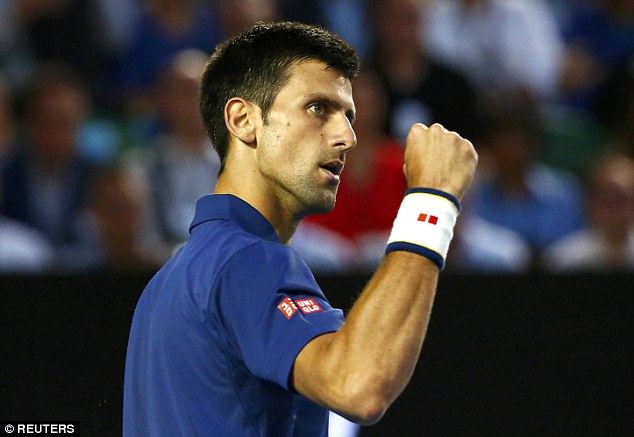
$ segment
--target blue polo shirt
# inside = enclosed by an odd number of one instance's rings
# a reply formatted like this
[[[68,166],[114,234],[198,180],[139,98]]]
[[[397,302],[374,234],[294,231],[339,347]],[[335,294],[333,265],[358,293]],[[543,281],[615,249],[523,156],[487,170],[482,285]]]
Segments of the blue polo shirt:
[[[123,428],[125,437],[148,436],[220,436],[224,437],[275,436],[327,436],[328,411],[292,391],[288,383],[295,358],[303,347],[316,336],[338,330],[344,321],[342,312],[330,306],[307,266],[293,249],[281,243],[273,228],[259,212],[239,198],[229,195],[210,195],[199,200],[187,243],[151,280],[142,294],[134,314],[128,347],[125,375]]]

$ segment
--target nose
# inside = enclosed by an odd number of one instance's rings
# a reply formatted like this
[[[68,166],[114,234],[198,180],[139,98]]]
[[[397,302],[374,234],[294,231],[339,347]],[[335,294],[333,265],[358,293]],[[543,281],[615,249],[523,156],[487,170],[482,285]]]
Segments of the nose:
[[[357,142],[356,135],[351,122],[346,115],[342,113],[336,117],[336,121],[334,131],[334,135],[333,140],[334,146],[343,148],[343,151],[347,151],[351,149],[356,146]]]

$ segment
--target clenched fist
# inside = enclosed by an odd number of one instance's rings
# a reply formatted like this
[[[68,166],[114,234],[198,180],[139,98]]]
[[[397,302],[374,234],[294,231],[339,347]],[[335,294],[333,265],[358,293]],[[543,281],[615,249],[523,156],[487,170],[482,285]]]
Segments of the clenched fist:
[[[473,180],[478,159],[477,154],[471,142],[463,138],[459,134],[449,131],[439,124],[434,124],[429,127],[418,123],[412,126],[408,134],[406,141],[404,172],[410,188],[421,187],[438,189],[453,195],[457,198],[461,199]]]

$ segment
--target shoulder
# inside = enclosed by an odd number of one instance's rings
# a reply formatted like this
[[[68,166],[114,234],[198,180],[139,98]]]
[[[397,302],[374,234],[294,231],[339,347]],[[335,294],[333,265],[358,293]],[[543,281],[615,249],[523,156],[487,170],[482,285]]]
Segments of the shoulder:
[[[253,277],[256,273],[260,274],[284,271],[288,269],[299,269],[305,267],[298,253],[290,247],[278,242],[267,241],[246,231],[234,221],[223,219],[216,219],[195,227],[190,239],[185,248],[185,254],[208,266],[215,265],[218,272],[223,274],[243,274]]]
[[[292,281],[294,277],[313,277],[306,264],[296,250],[281,243],[270,242],[255,238],[247,234],[239,236],[229,250],[230,256],[224,266],[223,271],[227,274],[247,275],[257,281],[267,282],[268,280],[275,281],[282,277]]]

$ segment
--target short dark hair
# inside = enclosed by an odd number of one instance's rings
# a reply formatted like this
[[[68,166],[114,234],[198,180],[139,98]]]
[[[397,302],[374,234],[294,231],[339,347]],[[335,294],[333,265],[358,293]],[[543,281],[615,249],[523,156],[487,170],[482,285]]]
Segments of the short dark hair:
[[[290,77],[290,67],[296,63],[312,59],[322,61],[330,68],[334,68],[351,81],[357,75],[360,61],[354,49],[340,37],[320,27],[294,22],[276,22],[274,23],[258,23],[249,29],[222,43],[217,47],[203,71],[201,85],[200,108],[204,125],[213,144],[220,157],[222,173],[229,148],[230,137],[224,121],[224,108],[227,101],[233,97],[239,97],[260,106],[264,121],[279,91],[286,83]]]

